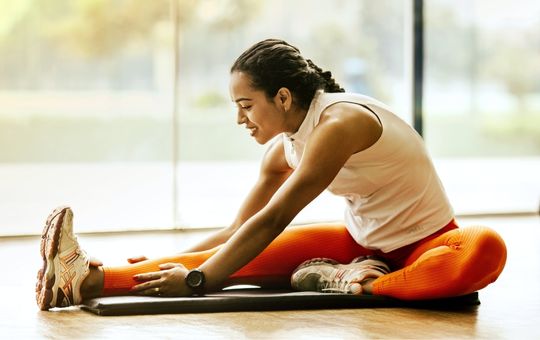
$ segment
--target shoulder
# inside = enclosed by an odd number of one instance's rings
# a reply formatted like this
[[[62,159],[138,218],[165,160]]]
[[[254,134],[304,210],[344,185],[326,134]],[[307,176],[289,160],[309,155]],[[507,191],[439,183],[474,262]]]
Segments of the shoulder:
[[[292,170],[289,166],[285,157],[283,138],[279,135],[270,145],[266,151],[263,158],[261,166],[261,172],[268,174],[288,172]]]
[[[380,123],[377,116],[371,111],[362,105],[358,103],[348,102],[343,101],[330,104],[321,112],[320,122],[327,121],[337,121],[345,123],[367,123],[371,122],[375,123],[380,126]]]
[[[350,102],[338,102],[328,106],[322,111],[317,129],[324,129],[336,134],[346,142],[355,145],[354,152],[358,152],[368,148],[378,140],[382,133],[382,126],[377,116],[371,111],[359,104]]]

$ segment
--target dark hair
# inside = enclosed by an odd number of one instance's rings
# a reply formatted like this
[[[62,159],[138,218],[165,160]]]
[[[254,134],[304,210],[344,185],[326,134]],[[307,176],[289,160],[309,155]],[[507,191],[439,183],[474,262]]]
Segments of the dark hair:
[[[331,71],[324,71],[310,60],[303,57],[298,49],[282,40],[274,39],[267,39],[257,43],[241,54],[231,67],[231,73],[237,71],[246,73],[251,78],[251,85],[254,89],[263,90],[268,98],[273,98],[281,87],[285,87],[290,90],[297,105],[304,109],[308,109],[316,91],[323,88],[325,92],[346,92],[332,77]]]

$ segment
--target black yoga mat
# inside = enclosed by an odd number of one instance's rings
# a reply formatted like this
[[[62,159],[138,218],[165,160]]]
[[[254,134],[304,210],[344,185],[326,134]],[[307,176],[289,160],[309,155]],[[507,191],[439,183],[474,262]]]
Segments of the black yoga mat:
[[[125,296],[97,298],[85,301],[81,308],[96,314],[104,316],[113,315],[171,314],[176,313],[198,313],[244,311],[284,310],[359,308],[407,307],[411,308],[448,309],[463,309],[480,304],[477,292],[462,296],[441,299],[410,301],[406,301],[382,296],[364,295],[357,296],[351,295],[308,292],[274,291],[258,289],[249,289],[245,290],[229,290],[198,297],[177,297],[173,298],[161,297]]]

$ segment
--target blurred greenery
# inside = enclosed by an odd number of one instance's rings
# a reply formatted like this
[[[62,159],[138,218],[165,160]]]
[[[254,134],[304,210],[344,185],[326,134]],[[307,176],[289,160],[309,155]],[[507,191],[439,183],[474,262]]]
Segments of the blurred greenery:
[[[170,161],[172,157],[171,140],[172,128],[168,120],[160,120],[150,117],[126,117],[113,119],[92,117],[72,118],[55,115],[25,119],[10,119],[0,115],[0,162],[94,162],[107,161],[111,162]],[[193,112],[194,117],[183,121],[179,128],[180,143],[178,153],[179,159],[189,161],[212,161],[257,159],[264,147],[259,145],[240,127],[236,124],[233,116],[224,116],[213,111]],[[224,141],[217,146],[216,141]]]
[[[221,107],[227,103],[228,99],[226,98],[220,93],[216,91],[208,91],[195,98],[194,103],[195,107],[204,109],[206,108]]]
[[[486,119],[486,113],[473,116],[467,115],[452,115],[428,116],[427,119],[430,129],[425,130],[425,139],[432,154],[442,157],[491,157],[510,156],[515,157],[535,155],[540,154],[540,112],[532,113],[517,117],[512,111],[494,118]]]
[[[102,111],[92,118],[88,108],[85,115],[66,116],[65,112],[76,111],[86,98],[103,98],[102,93],[112,96],[133,90],[168,96],[172,94],[172,39],[174,35],[171,8],[178,8],[180,81],[178,94],[184,107],[180,110],[179,155],[182,160],[225,160],[252,159],[261,155],[261,148],[239,129],[230,115],[229,99],[226,94],[228,65],[246,46],[262,37],[284,38],[301,48],[305,55],[324,68],[331,70],[339,83],[349,89],[359,82],[365,93],[383,101],[402,100],[404,84],[404,2],[392,0],[368,1],[337,1],[336,5],[323,1],[266,2],[255,0],[54,0],[0,0],[0,90],[13,94],[24,92],[30,99],[32,91],[48,93],[63,98],[41,112],[31,112],[20,102],[4,116],[0,116],[0,162],[51,161],[138,161],[169,160],[171,156],[172,129],[166,108],[129,117],[105,119]],[[540,110],[536,94],[540,92],[540,22],[532,21],[511,34],[506,31],[511,25],[504,23],[494,30],[484,30],[470,12],[480,0],[474,0],[463,7],[449,1],[426,1],[426,86],[456,84],[473,99],[456,112],[441,112],[449,102],[437,102],[440,111],[426,113],[426,138],[433,154],[440,156],[540,155]],[[488,111],[476,97],[486,87],[502,89],[492,92],[517,102],[494,113]],[[344,66],[351,60],[359,62],[361,79],[350,80],[352,72]],[[96,97],[72,95],[77,91],[100,92]],[[53,105],[62,105],[64,116],[57,114]],[[501,2],[496,5],[511,10],[513,4]],[[135,110],[140,102],[133,100],[132,104]],[[115,112],[115,106],[106,112]]]
[[[40,26],[36,33],[40,34],[42,38],[55,40],[59,44],[88,57],[99,57],[111,54],[121,49],[134,40],[145,38],[158,22],[170,22],[172,2],[176,4],[178,16],[178,22],[182,28],[197,18],[197,12],[201,6],[212,7],[219,5],[222,10],[214,12],[212,16],[204,16],[209,19],[209,24],[220,30],[234,28],[248,18],[247,14],[255,10],[260,6],[260,2],[255,0],[209,0],[201,2],[196,0],[153,0],[149,1],[133,0],[73,0],[68,2],[61,0],[0,0],[0,42],[14,36],[24,33],[29,23]]]
[[[44,117],[35,117],[25,120],[0,118],[0,150],[0,159],[5,162],[29,162],[28,155],[32,155],[31,162],[73,162],[96,161],[118,161],[141,160],[155,161],[168,159],[171,155],[169,122],[141,118],[101,119],[90,117],[83,117],[73,118],[58,116],[46,116]]]
[[[169,20],[169,0],[138,1],[134,0],[113,1],[101,0],[76,0],[68,2],[72,12],[68,17],[64,15],[56,20],[47,22],[45,35],[54,39],[58,44],[87,57],[100,57],[112,54],[128,45],[131,41],[145,38],[154,27],[157,22]],[[179,1],[181,8],[178,13],[185,14],[180,17],[179,23],[184,24],[189,20],[195,1]],[[51,0],[44,3],[51,3]]]
[[[16,1],[10,0],[0,0],[0,8],[2,9],[0,12],[0,41],[11,32],[13,28],[30,10],[33,0],[20,0]]]
[[[500,49],[490,58],[484,72],[486,73],[485,77],[491,78],[495,82],[499,81],[503,83],[508,91],[517,99],[518,103],[517,115],[532,118],[539,118],[527,113],[529,109],[526,98],[529,93],[540,92],[540,52],[539,54],[540,46],[532,46],[528,45],[529,41],[540,40],[540,33],[529,39],[516,39],[504,41],[500,38],[497,39],[499,45],[505,42],[506,47]],[[523,117],[519,117],[518,121],[523,121]],[[538,29],[540,32],[540,24]],[[534,123],[533,119],[530,123]]]
[[[68,53],[76,53],[90,59],[111,56],[137,40],[147,39],[149,33],[158,28],[157,23],[173,25],[171,18],[171,10],[173,2],[177,10],[179,28],[181,29],[203,16],[207,25],[217,31],[230,30],[249,21],[253,14],[261,6],[261,2],[256,0],[207,0],[203,1],[191,0],[73,0],[67,2],[63,0],[0,0],[0,51],[22,36],[39,40],[40,45],[53,43],[62,48]],[[219,7],[220,11],[205,12],[205,9]]]
[[[89,117],[75,119],[61,116],[37,117],[26,120],[7,119],[0,116],[0,161],[5,162],[28,162],[28,154],[33,154],[31,162],[139,161],[167,161],[171,159],[171,127],[169,121],[143,117],[134,118],[104,119]],[[486,157],[502,155],[522,156],[534,154],[540,150],[540,114],[522,115],[518,117],[510,113],[495,119],[471,118],[465,115],[445,116],[429,116],[430,130],[426,131],[425,137],[432,152],[436,151],[438,156],[447,157]],[[215,110],[203,110],[194,113],[195,118],[185,119],[180,126],[179,133],[181,140],[178,153],[180,160],[195,161],[243,160],[258,158],[264,148],[251,139],[245,131],[236,125],[232,116],[226,116]],[[217,148],[216,141],[223,141]]]
[[[522,144],[526,141],[530,141],[534,145],[536,150],[540,150],[540,112],[533,113],[531,112],[518,114],[517,116],[511,113],[498,117],[493,117],[488,120],[484,120],[483,130],[493,139],[506,140],[514,140],[513,144],[514,146]]]

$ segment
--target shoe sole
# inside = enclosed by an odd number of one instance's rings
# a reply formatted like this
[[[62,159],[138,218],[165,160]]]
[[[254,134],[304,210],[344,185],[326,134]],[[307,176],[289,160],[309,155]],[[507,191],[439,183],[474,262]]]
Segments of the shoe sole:
[[[48,217],[42,233],[42,237],[40,247],[40,252],[43,262],[42,268],[38,271],[36,287],[36,301],[40,310],[48,310],[51,308],[51,304],[53,297],[53,293],[52,289],[55,283],[54,264],[54,259],[58,253],[58,247],[65,215],[70,208],[66,206],[61,206],[63,207],[56,208]],[[52,238],[48,236],[52,234]]]

